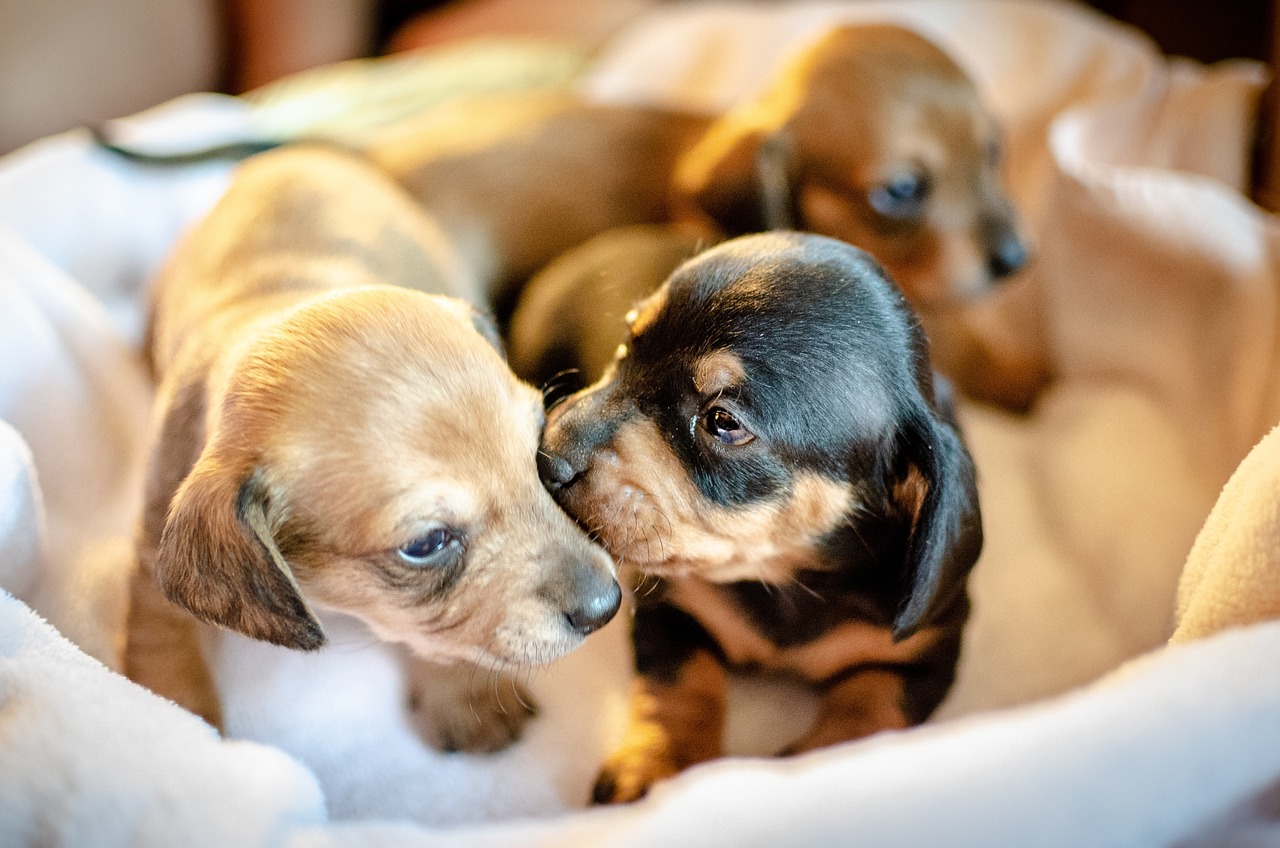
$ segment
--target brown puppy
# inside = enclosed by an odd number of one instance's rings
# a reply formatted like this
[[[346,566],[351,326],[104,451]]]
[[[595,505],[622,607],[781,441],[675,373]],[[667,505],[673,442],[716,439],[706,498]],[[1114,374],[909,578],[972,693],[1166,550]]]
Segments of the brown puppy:
[[[370,152],[432,211],[500,301],[509,301],[513,288],[564,251],[611,227],[678,220],[702,225],[709,240],[773,228],[797,228],[832,236],[867,249],[881,261],[917,308],[951,306],[980,296],[1028,260],[1013,211],[999,184],[1000,130],[962,70],[936,46],[909,30],[885,24],[837,27],[782,65],[770,86],[757,98],[717,119],[664,110],[554,102],[522,107],[469,106],[456,113],[455,139],[438,122],[425,131],[405,131]]]
[[[157,282],[150,338],[150,354],[159,385],[156,443],[148,479],[126,661],[129,676],[217,723],[220,707],[200,660],[197,619],[289,648],[314,651],[326,642],[320,618],[332,612],[357,617],[379,638],[406,644],[421,658],[502,666],[547,661],[571,649],[612,617],[620,598],[609,558],[562,513],[539,482],[535,459],[543,416],[540,395],[511,374],[494,343],[491,327],[466,302],[434,293],[462,291],[439,233],[398,187],[359,159],[327,150],[297,147],[258,156],[241,167],[225,197],[180,246]]]
[[[823,697],[817,722],[790,750],[806,750],[925,720],[952,684],[968,602],[964,582],[982,547],[982,528],[972,463],[960,439],[946,398],[936,392],[924,334],[895,286],[866,254],[835,239],[781,232],[738,238],[705,252],[680,267],[657,292],[627,317],[631,336],[602,380],[552,410],[539,457],[544,477],[562,504],[594,532],[622,565],[658,580],[637,593],[633,635],[642,686],[635,703],[637,722],[627,744],[607,765],[596,790],[598,801],[635,799],[655,780],[721,753],[726,668],[793,674],[812,684]]]

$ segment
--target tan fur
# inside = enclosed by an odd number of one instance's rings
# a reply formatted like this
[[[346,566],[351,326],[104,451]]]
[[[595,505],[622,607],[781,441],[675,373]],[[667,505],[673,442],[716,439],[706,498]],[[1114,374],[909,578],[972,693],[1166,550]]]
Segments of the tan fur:
[[[999,142],[999,127],[966,74],[938,47],[909,30],[890,25],[847,25],[834,28],[783,63],[763,93],[717,119],[657,109],[587,104],[564,97],[536,99],[532,104],[488,98],[454,107],[373,147],[370,154],[399,178],[440,221],[480,285],[501,304],[513,298],[522,283],[562,253],[609,229],[636,224],[678,223],[710,234],[787,227],[829,235],[866,249],[883,264],[917,310],[928,313],[930,335],[947,338],[934,356],[937,367],[973,397],[1024,408],[1050,377],[1044,347],[1013,352],[1003,343],[993,345],[964,305],[987,296],[996,284],[988,263],[993,229],[1021,230],[1000,182],[1000,165],[990,155]],[[926,170],[931,186],[927,215],[920,223],[887,221],[871,211],[867,192],[905,170]]]
[[[533,699],[519,682],[507,676],[495,676],[494,672],[457,664],[443,666],[422,661],[410,661],[408,680],[410,716],[421,737],[440,750],[490,753],[502,749],[518,738],[525,724],[538,714]]]
[[[849,486],[814,474],[800,474],[784,498],[749,507],[723,508],[706,501],[672,453],[656,424],[646,417],[623,422],[610,446],[594,460],[592,473],[571,492],[575,504],[591,504],[581,517],[620,562],[652,574],[667,576],[696,575],[719,583],[747,579],[785,584],[795,568],[809,563],[812,542],[830,532],[849,513],[855,495]]]
[[[895,641],[891,629],[856,620],[844,622],[817,639],[794,647],[779,648],[752,627],[749,621],[720,591],[715,584],[695,577],[666,579],[669,600],[698,620],[722,649],[728,662],[736,666],[757,667],[767,671],[794,673],[811,682],[820,684],[858,665],[907,663],[918,657],[943,635],[934,628],[924,629],[901,641]]]
[[[799,740],[788,747],[785,753],[800,753],[858,739],[885,730],[908,728],[910,723],[903,711],[903,680],[902,675],[891,671],[868,669],[836,684],[825,691],[814,726]]]
[[[720,663],[707,652],[698,652],[680,669],[678,677],[668,684],[646,677],[637,680],[632,697],[630,719],[623,741],[603,765],[596,792],[597,800],[618,803],[636,800],[644,795],[652,784],[692,766],[721,756],[725,714],[726,674]]]
[[[908,30],[886,25],[837,27],[786,63],[762,96],[723,116],[681,160],[675,175],[676,195],[693,199],[698,206],[717,203],[726,192],[742,190],[733,183],[754,181],[758,147],[771,138],[782,156],[796,162],[821,163],[821,181],[806,179],[790,188],[799,193],[799,227],[855,244],[878,257],[917,307],[928,308],[980,296],[992,285],[979,232],[983,214],[1009,214],[994,163],[987,161],[989,143],[998,142],[998,128],[962,70],[934,45]],[[878,226],[864,208],[867,191],[900,169],[922,164],[934,180],[928,220],[919,228]]]
[[[722,350],[713,352],[699,359],[695,364],[693,376],[695,389],[703,396],[711,396],[732,386],[744,383],[746,379],[746,373],[742,361],[734,354]]]
[[[147,640],[157,609],[155,587],[198,618],[289,647],[312,649],[324,642],[316,610],[354,614],[384,640],[402,642],[423,657],[498,665],[548,661],[577,645],[583,636],[566,625],[564,604],[576,599],[582,583],[612,587],[612,563],[560,510],[538,481],[535,459],[542,422],[541,395],[513,377],[497,350],[474,328],[472,307],[437,291],[468,291],[438,231],[395,185],[355,158],[319,149],[295,148],[260,156],[243,166],[225,198],[178,250],[158,283],[150,347],[160,385],[156,439],[139,550],[144,580],[136,587],[130,640],[131,672],[163,693],[202,702],[154,668],[165,652]],[[466,564],[449,583],[438,569],[409,565],[396,551],[431,528],[444,525],[459,532]],[[187,650],[191,625],[167,624],[175,650]]]

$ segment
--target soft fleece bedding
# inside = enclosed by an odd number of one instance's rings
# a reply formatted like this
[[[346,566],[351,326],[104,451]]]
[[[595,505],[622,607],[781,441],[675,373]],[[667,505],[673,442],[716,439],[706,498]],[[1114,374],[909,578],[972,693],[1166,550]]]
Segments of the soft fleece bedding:
[[[377,773],[358,792],[286,752],[247,741],[223,741],[197,720],[115,675],[130,536],[151,393],[136,355],[147,281],[176,235],[215,200],[226,181],[225,165],[170,172],[138,171],[92,151],[77,134],[46,140],[0,161],[0,583],[12,596],[0,599],[0,842],[23,845],[838,845],[1246,845],[1280,841],[1280,623],[1280,513],[1277,509],[1280,403],[1280,228],[1241,194],[1261,69],[1243,62],[1208,68],[1165,60],[1140,36],[1066,4],[941,1],[675,6],[638,21],[600,57],[582,82],[591,96],[721,109],[745,95],[789,45],[837,19],[895,19],[933,36],[971,71],[1007,125],[1011,189],[1032,223],[1039,250],[1035,271],[974,315],[998,342],[1047,355],[1057,379],[1025,419],[967,406],[963,420],[980,470],[989,542],[972,580],[975,605],[957,687],[931,725],[787,761],[729,760],[690,772],[632,808],[575,813],[599,747],[573,717],[575,687],[598,680],[592,704],[610,706],[626,651],[608,637],[542,678],[550,713],[525,744],[494,760],[413,760],[431,794],[417,815],[381,808]],[[213,140],[248,134],[262,117],[244,102],[211,97],[182,100],[136,120],[136,132],[157,139]],[[423,823],[541,816],[439,831]]]

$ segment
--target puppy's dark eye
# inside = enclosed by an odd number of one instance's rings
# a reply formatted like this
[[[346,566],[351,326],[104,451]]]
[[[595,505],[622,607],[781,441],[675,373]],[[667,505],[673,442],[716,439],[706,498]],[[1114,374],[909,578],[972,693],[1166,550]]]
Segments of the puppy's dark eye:
[[[871,207],[881,215],[898,220],[911,220],[919,217],[922,213],[930,188],[929,179],[924,175],[904,170],[886,182],[871,189],[868,198]]]
[[[706,431],[720,443],[730,446],[740,446],[752,441],[755,437],[734,415],[721,407],[712,407],[703,416],[703,425]]]
[[[451,558],[447,555],[455,550],[460,540],[446,528],[433,528],[398,549],[397,553],[404,562],[413,566],[428,567],[445,563]]]
[[[1000,140],[992,140],[987,142],[986,147],[986,155],[989,163],[993,164],[999,164],[1003,156],[1003,148]]]

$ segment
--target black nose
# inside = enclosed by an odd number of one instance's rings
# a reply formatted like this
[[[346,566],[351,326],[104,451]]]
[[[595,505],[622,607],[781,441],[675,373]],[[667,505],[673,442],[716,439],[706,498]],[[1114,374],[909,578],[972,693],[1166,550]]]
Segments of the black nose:
[[[537,458],[537,466],[540,477],[544,485],[551,491],[555,491],[570,485],[577,477],[579,473],[568,460],[558,454],[552,453],[543,448],[538,451]]]
[[[994,278],[999,279],[1012,274],[1022,268],[1028,260],[1028,252],[1022,241],[1015,235],[1010,234],[1000,240],[989,257],[989,266],[990,272]]]
[[[580,606],[575,609],[565,612],[565,618],[574,631],[584,636],[598,630],[610,621],[619,609],[622,596],[618,582],[610,580],[607,588],[585,600]]]

